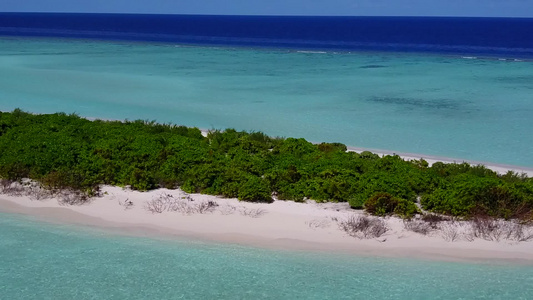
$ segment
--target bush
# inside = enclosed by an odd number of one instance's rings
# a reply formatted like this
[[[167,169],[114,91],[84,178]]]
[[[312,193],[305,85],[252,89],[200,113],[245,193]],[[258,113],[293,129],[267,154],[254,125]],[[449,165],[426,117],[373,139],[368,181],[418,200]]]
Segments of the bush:
[[[373,153],[369,151],[364,151],[360,153],[360,157],[364,159],[373,159],[375,160],[380,158],[378,154]]]
[[[238,199],[241,200],[256,202],[267,202],[269,203],[273,201],[272,199],[270,190],[266,180],[252,175],[244,185],[240,187],[238,195]]]
[[[452,181],[445,186],[438,188],[433,192],[423,196],[421,203],[425,209],[438,213],[470,218],[477,217],[491,217],[509,219],[517,218],[524,219],[530,218],[533,207],[533,202],[530,193],[522,182],[508,183],[492,175],[481,168],[477,167],[472,169],[475,173],[489,174],[489,177],[479,177],[478,175],[462,174],[454,177]]]
[[[388,161],[376,161],[373,170],[370,170],[363,174],[356,183],[354,195],[350,199],[350,204],[352,208],[359,208],[363,207],[365,202],[375,194],[381,192],[385,192],[395,197],[412,201],[416,200],[417,191],[413,188],[419,184],[412,183],[412,176],[409,172],[405,172],[404,168],[410,168],[406,166],[407,162],[400,160],[391,159],[391,156],[380,159]]]
[[[318,149],[323,152],[330,152],[339,151],[343,152],[347,151],[347,146],[341,143],[322,143],[318,145]]]
[[[403,218],[409,218],[419,211],[416,206],[413,202],[408,201],[404,199],[394,197],[388,193],[380,192],[376,193],[365,202],[364,207],[367,212],[373,215],[382,216],[393,215],[397,215]]]

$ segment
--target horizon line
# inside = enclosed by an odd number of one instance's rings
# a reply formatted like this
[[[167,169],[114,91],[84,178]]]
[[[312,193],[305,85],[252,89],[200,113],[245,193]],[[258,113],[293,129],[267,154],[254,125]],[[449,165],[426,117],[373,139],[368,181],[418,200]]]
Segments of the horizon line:
[[[52,11],[0,11],[0,14],[84,14],[88,15],[92,14],[111,15],[155,15],[178,16],[209,16],[232,17],[309,17],[346,18],[463,18],[467,19],[471,18],[490,19],[533,19],[533,16],[528,17],[522,16],[464,16],[442,15],[313,15],[281,14],[210,14],[188,13],[162,13],[140,12],[78,12],[74,11],[70,12]]]

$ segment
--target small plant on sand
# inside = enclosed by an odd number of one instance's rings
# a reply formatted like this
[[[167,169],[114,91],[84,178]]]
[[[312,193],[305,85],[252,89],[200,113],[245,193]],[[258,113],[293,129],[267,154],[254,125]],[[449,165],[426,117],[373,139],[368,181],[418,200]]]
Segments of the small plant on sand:
[[[186,215],[195,214],[202,214],[209,213],[213,212],[218,205],[215,201],[203,201],[195,202],[190,195],[186,195],[182,197],[175,197],[169,194],[162,194],[158,196],[145,203],[145,209],[153,213],[161,213],[166,211],[171,212],[179,212]]]
[[[240,210],[241,215],[250,217],[255,218],[261,217],[263,215],[267,213],[267,211],[259,208],[257,209],[244,208]]]
[[[470,235],[474,238],[479,238],[490,241],[511,240],[509,241],[523,242],[533,240],[533,227],[512,221],[499,220],[490,218],[475,218],[470,223]]]
[[[390,229],[386,225],[384,220],[380,218],[374,218],[366,216],[357,216],[353,215],[348,218],[344,220],[339,221],[338,224],[341,230],[345,232],[349,235],[361,239],[367,239],[376,238],[380,237]]]
[[[514,224],[513,232],[512,237],[514,241],[521,242],[526,242],[533,241],[533,227],[529,225],[521,224]]]
[[[58,203],[61,205],[80,205],[84,204],[88,202],[90,198],[87,194],[81,191],[77,190],[76,190],[65,189],[60,191],[54,196],[58,197]]]
[[[461,236],[458,224],[455,222],[443,222],[445,223],[441,223],[440,228],[439,226],[441,235],[446,241],[450,242],[454,242],[458,240]]]
[[[432,226],[431,223],[426,222],[422,220],[408,219],[404,219],[403,222],[404,228],[409,231],[410,231],[424,235],[428,235],[436,230],[436,227]]]
[[[25,193],[30,199],[35,200],[42,200],[52,198],[54,195],[53,191],[46,189],[42,187],[38,184],[31,184],[26,188],[26,192]]]
[[[123,201],[125,202],[119,201],[119,205],[123,206],[125,210],[126,210],[130,209],[134,207],[134,205],[133,201],[129,200],[129,198],[125,200]]]
[[[204,201],[197,204],[196,205],[196,209],[197,213],[203,214],[211,212],[217,207],[220,205],[214,201],[210,200],[208,201]]]
[[[230,215],[235,213],[237,209],[237,207],[232,205],[223,205],[218,208],[218,211],[223,215]]]
[[[331,220],[327,219],[314,219],[310,221],[307,221],[306,223],[309,227],[313,229],[322,228],[326,228],[330,226],[331,222]]]
[[[154,198],[151,200],[146,202],[145,205],[145,209],[151,212],[152,213],[161,213],[168,210],[168,198],[163,195],[159,196],[161,197]]]
[[[22,196],[24,193],[24,187],[20,182],[13,180],[4,179],[0,179],[0,192],[7,195],[12,196]]]
[[[427,213],[422,215],[421,220],[427,223],[433,228],[435,229],[438,228],[438,224],[444,221],[450,221],[451,219],[452,218],[436,214],[431,213]]]

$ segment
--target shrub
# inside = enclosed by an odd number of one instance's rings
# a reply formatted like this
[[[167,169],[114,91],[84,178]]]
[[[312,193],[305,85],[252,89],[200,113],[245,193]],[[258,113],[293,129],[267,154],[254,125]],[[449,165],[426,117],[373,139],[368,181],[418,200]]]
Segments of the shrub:
[[[271,192],[267,183],[266,180],[256,176],[250,176],[248,180],[239,188],[238,199],[241,200],[256,202],[272,202]]]
[[[360,157],[364,159],[378,159],[380,158],[378,154],[373,153],[369,151],[364,151],[360,153]]]
[[[393,197],[391,194],[382,192],[376,193],[365,202],[364,207],[367,212],[373,215],[382,216],[393,215],[397,215],[404,218],[409,218],[419,211],[416,206],[413,202],[408,201],[404,199]]]
[[[486,171],[480,167],[476,167],[471,170],[475,173],[489,174],[488,177],[479,177],[479,175],[463,174],[454,177],[453,181],[422,197],[421,203],[425,209],[438,213],[471,218],[479,216],[484,217],[492,217],[508,219],[518,218],[522,219],[526,219],[530,217],[533,204],[530,193],[522,182],[518,182],[513,184],[504,182],[500,179],[491,175],[492,173]]]
[[[347,151],[347,146],[341,143],[322,143],[318,145],[318,149],[323,152],[329,152],[340,151],[344,152]]]
[[[297,156],[301,156],[305,155],[310,154],[318,150],[318,147],[309,142],[302,138],[297,139],[295,138],[288,138],[278,145],[273,150],[274,153],[279,154],[288,154]]]
[[[350,199],[350,204],[352,208],[360,208],[364,206],[364,203],[376,193],[385,192],[395,197],[412,201],[416,200],[417,192],[412,188],[416,184],[412,184],[410,179],[411,175],[395,165],[400,164],[404,165],[406,162],[396,160],[394,157],[385,157],[383,162],[376,162],[375,169],[371,170],[360,176],[355,184],[353,196]]]

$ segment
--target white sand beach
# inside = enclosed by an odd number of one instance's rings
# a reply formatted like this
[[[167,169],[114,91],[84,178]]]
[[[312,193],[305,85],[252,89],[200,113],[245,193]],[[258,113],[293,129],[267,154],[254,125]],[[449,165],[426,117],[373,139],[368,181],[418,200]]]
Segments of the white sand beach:
[[[338,252],[361,255],[417,258],[448,261],[471,261],[488,263],[509,262],[533,264],[533,241],[521,242],[504,239],[497,241],[490,241],[478,238],[468,239],[461,233],[467,231],[467,227],[456,223],[451,231],[437,231],[424,235],[407,230],[402,220],[395,218],[385,218],[388,231],[380,237],[367,239],[350,236],[339,228],[339,223],[355,215],[362,215],[364,212],[350,209],[347,203],[297,203],[290,201],[275,201],[271,204],[261,204],[241,202],[236,199],[224,199],[212,196],[195,194],[188,195],[179,190],[160,189],[148,192],[138,192],[118,187],[104,186],[102,190],[104,196],[95,198],[82,205],[61,205],[57,198],[51,198],[38,200],[31,196],[16,196],[0,195],[0,211],[33,216],[42,221],[82,225],[108,230],[122,234],[163,238],[180,238],[219,242],[278,249]],[[175,206],[175,211],[151,212],[146,208],[152,199],[167,199],[175,204],[182,203],[181,207]],[[210,200],[218,206],[200,212],[197,208]],[[166,207],[159,207],[162,211]]]

